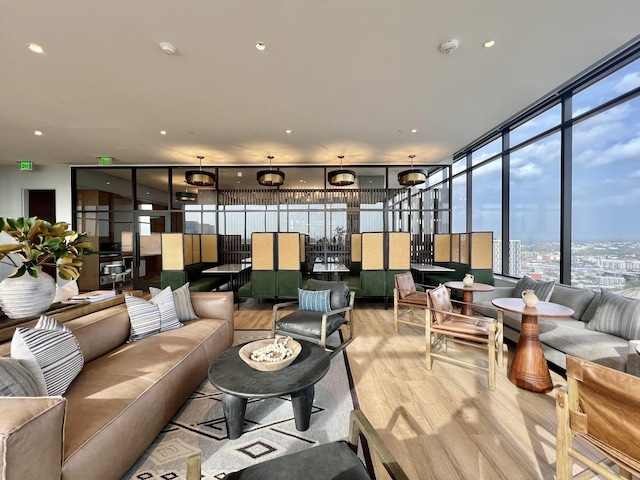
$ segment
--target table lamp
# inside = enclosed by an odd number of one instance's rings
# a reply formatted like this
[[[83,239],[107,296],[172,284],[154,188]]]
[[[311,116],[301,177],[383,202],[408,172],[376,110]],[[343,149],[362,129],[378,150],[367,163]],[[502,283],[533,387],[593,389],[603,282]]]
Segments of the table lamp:
[[[125,271],[124,265],[121,263],[111,263],[103,266],[102,271],[103,274],[108,275],[112,278],[113,285],[113,289],[116,293],[120,293],[116,288],[116,280],[117,276]]]

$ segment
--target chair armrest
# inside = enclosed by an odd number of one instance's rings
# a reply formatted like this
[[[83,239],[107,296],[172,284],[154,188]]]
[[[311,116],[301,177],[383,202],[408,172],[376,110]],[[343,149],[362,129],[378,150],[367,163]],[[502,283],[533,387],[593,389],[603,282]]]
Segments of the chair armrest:
[[[640,340],[629,340],[628,345],[628,351],[626,365],[626,373],[636,376],[640,376],[640,354],[637,350],[636,347],[640,345]]]
[[[299,303],[300,302],[297,300],[286,302],[275,304],[272,309],[274,314],[280,309],[298,304]]]
[[[2,397],[0,401],[0,410],[3,414],[0,418],[0,471],[3,479],[10,480],[33,478],[45,480],[58,480],[62,477],[61,468],[63,460],[63,452],[64,426],[67,401],[61,397]],[[34,461],[34,452],[37,452],[37,461]]]
[[[393,480],[409,480],[407,476],[388,448],[383,442],[381,438],[362,411],[357,408],[350,413],[349,443],[357,453],[358,439],[361,433],[367,441],[370,448],[377,456],[387,472]]]

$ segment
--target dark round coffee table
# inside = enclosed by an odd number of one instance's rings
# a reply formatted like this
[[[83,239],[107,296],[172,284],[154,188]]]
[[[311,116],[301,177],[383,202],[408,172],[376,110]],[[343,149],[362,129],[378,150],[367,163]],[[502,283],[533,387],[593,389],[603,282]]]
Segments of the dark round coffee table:
[[[314,343],[298,340],[302,346],[302,350],[294,362],[281,370],[270,372],[255,370],[245,363],[240,357],[238,352],[243,345],[235,346],[219,355],[210,365],[208,374],[210,382],[223,393],[222,400],[228,436],[231,439],[239,438],[242,434],[247,402],[248,398],[265,398],[290,395],[292,402],[296,429],[303,432],[309,428],[311,412],[315,390],[314,386],[329,371],[330,359],[324,348]]]

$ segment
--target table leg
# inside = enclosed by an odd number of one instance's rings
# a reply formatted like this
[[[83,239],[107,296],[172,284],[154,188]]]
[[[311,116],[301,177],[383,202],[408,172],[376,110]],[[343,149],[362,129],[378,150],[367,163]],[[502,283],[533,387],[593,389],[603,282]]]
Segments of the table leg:
[[[522,315],[522,320],[520,336],[516,349],[511,367],[508,374],[509,380],[519,387],[539,394],[553,390],[553,385],[547,363],[540,343],[537,316],[529,315]]]
[[[310,423],[310,419],[315,392],[314,385],[312,385],[305,389],[292,393],[291,396],[296,429],[299,431],[306,431],[309,427]]]
[[[463,290],[463,304],[461,307],[461,313],[464,315],[473,316],[475,313],[472,305],[473,301],[473,291]]]
[[[245,398],[223,393],[222,398],[224,417],[225,415],[225,422],[229,439],[237,439],[242,435],[247,402],[247,398]]]

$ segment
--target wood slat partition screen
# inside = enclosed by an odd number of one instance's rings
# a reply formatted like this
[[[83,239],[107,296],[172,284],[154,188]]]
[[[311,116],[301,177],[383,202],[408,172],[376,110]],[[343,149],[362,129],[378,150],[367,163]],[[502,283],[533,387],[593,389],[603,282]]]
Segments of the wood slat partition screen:
[[[182,270],[184,266],[183,239],[183,234],[179,233],[162,233],[162,270]]]
[[[300,271],[300,255],[299,251],[300,245],[300,233],[277,233],[278,253],[277,257],[278,265],[278,270],[296,271]]]
[[[362,234],[351,234],[351,262],[362,262],[362,245],[361,240]]]
[[[451,238],[450,234],[434,234],[434,262],[451,262]]]
[[[274,257],[274,252],[275,244],[274,233],[258,233],[254,232],[252,235],[252,256],[252,270],[275,270]]]
[[[471,236],[471,268],[476,269],[493,269],[493,232],[474,232],[470,234]]]
[[[218,244],[218,235],[214,234],[202,234],[201,237],[201,258],[203,262],[213,262],[217,263],[219,261]]]
[[[409,270],[411,262],[411,236],[409,232],[389,232],[388,237],[388,270]]]
[[[362,270],[385,270],[384,253],[384,233],[380,232],[369,232],[362,234]]]

